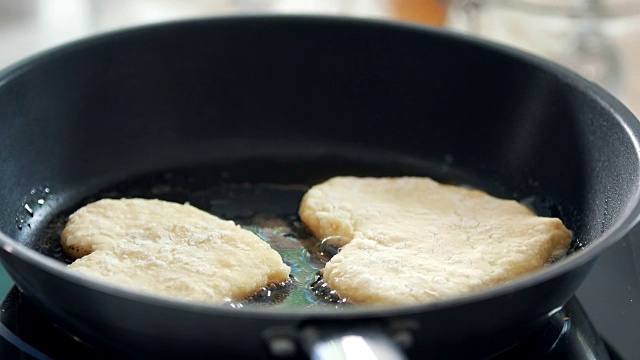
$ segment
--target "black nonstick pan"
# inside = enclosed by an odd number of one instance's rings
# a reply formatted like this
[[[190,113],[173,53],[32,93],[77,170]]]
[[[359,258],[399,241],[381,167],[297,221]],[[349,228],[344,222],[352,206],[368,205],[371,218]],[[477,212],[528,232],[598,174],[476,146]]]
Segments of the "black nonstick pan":
[[[517,343],[572,296],[600,253],[631,231],[639,216],[639,124],[628,110],[602,89],[560,67],[521,52],[439,30],[410,25],[341,18],[268,16],[219,18],[163,24],[116,32],[76,42],[28,59],[0,73],[0,239],[2,263],[22,292],[54,318],[61,328],[117,357],[159,357],[300,358],[369,343],[381,350],[414,358],[487,358]],[[459,298],[423,305],[374,308],[350,306],[275,306],[245,303],[240,306],[209,306],[146,296],[90,281],[66,271],[56,232],[66,215],[83,204],[101,197],[138,196],[188,202],[222,217],[246,221],[265,214],[295,224],[298,203],[306,187],[337,175],[387,176],[418,175],[482,189],[494,195],[523,201],[543,215],[560,217],[575,235],[569,255],[536,273],[510,283]]]

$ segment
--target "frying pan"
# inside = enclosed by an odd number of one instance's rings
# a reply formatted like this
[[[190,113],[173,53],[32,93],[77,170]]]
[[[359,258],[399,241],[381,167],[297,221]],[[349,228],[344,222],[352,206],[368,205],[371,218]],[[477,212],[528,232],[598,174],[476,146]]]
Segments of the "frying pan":
[[[631,231],[639,216],[639,123],[628,110],[604,90],[560,67],[524,53],[487,42],[425,27],[368,20],[316,17],[258,16],[205,19],[156,25],[115,32],[72,43],[24,61],[0,73],[0,165],[0,254],[2,263],[21,291],[56,320],[60,327],[84,340],[124,357],[208,357],[297,358],[363,342],[414,358],[440,357],[487,358],[517,343],[572,296],[600,253]],[[134,293],[67,273],[53,234],[46,232],[52,220],[99,196],[143,196],[192,201],[201,208],[231,218],[258,212],[295,216],[302,189],[338,174],[382,176],[419,175],[482,189],[494,195],[525,201],[543,215],[560,217],[575,236],[569,255],[536,273],[496,287],[457,298],[421,305],[384,307],[245,307],[241,309],[203,305]],[[266,184],[297,191],[246,198],[223,209],[197,198],[204,188],[242,186],[250,190]],[[158,184],[180,190],[172,193],[153,190]],[[234,196],[219,191],[224,201]]]

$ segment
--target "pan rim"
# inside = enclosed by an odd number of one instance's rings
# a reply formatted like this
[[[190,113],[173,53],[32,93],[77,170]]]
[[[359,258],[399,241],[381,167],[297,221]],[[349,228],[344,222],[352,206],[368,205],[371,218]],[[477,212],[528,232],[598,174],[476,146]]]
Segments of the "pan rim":
[[[517,292],[552,279],[595,260],[600,254],[628,233],[640,220],[640,185],[630,198],[629,205],[620,216],[621,220],[614,224],[584,249],[533,273],[512,281],[458,297],[420,304],[355,307],[346,311],[333,311],[324,307],[302,308],[278,308],[246,307],[240,310],[209,304],[198,303],[133,292],[105,283],[89,279],[67,270],[63,264],[23,245],[0,231],[0,246],[5,252],[58,277],[103,293],[159,307],[204,314],[273,319],[304,319],[320,316],[324,319],[364,318],[395,315],[405,315],[443,310],[476,303]],[[76,51],[83,47],[114,39],[135,32],[151,31],[155,29],[199,25],[210,23],[235,22],[239,24],[246,21],[251,22],[301,24],[313,26],[338,24],[344,26],[381,27],[394,31],[417,32],[482,48],[550,72],[561,81],[573,85],[606,108],[613,114],[631,141],[637,158],[640,163],[640,123],[622,103],[597,84],[592,83],[562,66],[523,51],[487,40],[434,27],[388,20],[322,15],[232,15],[194,18],[142,25],[104,32],[77,40],[31,55],[0,71],[0,86],[32,67],[52,56],[61,55],[68,51]],[[634,176],[640,180],[640,169]]]

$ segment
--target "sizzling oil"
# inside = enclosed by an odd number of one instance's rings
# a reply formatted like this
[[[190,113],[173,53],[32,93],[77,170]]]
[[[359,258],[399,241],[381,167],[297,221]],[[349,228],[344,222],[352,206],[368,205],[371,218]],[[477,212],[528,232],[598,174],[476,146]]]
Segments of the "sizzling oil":
[[[267,304],[288,307],[297,307],[315,305],[329,305],[338,306],[344,303],[333,291],[331,296],[318,292],[315,286],[320,280],[319,272],[330,258],[326,255],[338,253],[334,243],[330,241],[318,241],[308,233],[296,215],[282,216],[259,214],[250,218],[244,219],[236,219],[237,223],[246,229],[251,231],[266,242],[282,256],[284,262],[291,267],[290,281],[283,286],[274,286],[267,288],[262,288],[257,294],[245,301],[231,304],[234,308],[248,305]]]
[[[155,198],[182,203],[186,202],[221,218],[233,220],[265,241],[282,256],[284,262],[291,267],[290,279],[285,283],[262,288],[253,296],[240,302],[231,302],[226,305],[236,308],[251,306],[301,307],[325,305],[339,308],[349,304],[323,282],[319,272],[346,241],[339,237],[330,237],[320,241],[307,232],[297,215],[298,205],[309,186],[305,185],[251,184],[230,184],[218,183],[211,185],[191,176],[178,173],[167,172],[142,177],[99,192],[66,211],[56,214],[43,226],[36,229],[36,241],[31,245],[34,249],[65,263],[72,263],[72,259],[65,254],[60,245],[60,234],[66,223],[69,215],[83,205],[104,198]],[[547,206],[537,199],[530,197],[520,201],[542,216],[550,215]],[[575,238],[571,252],[583,247]],[[16,224],[21,228],[28,222],[20,221]],[[46,187],[45,192],[50,197],[50,189]],[[39,206],[37,201],[28,208]],[[33,212],[26,215],[33,216]]]

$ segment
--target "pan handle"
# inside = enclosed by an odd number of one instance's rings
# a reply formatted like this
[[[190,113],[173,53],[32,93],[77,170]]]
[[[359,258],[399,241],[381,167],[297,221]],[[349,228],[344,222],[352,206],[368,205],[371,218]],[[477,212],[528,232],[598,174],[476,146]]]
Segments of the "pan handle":
[[[407,358],[398,345],[387,336],[381,333],[373,332],[359,332],[357,333],[340,333],[327,336],[314,342],[310,349],[310,354],[311,360],[333,360],[337,359],[344,360],[363,359],[406,360]]]

